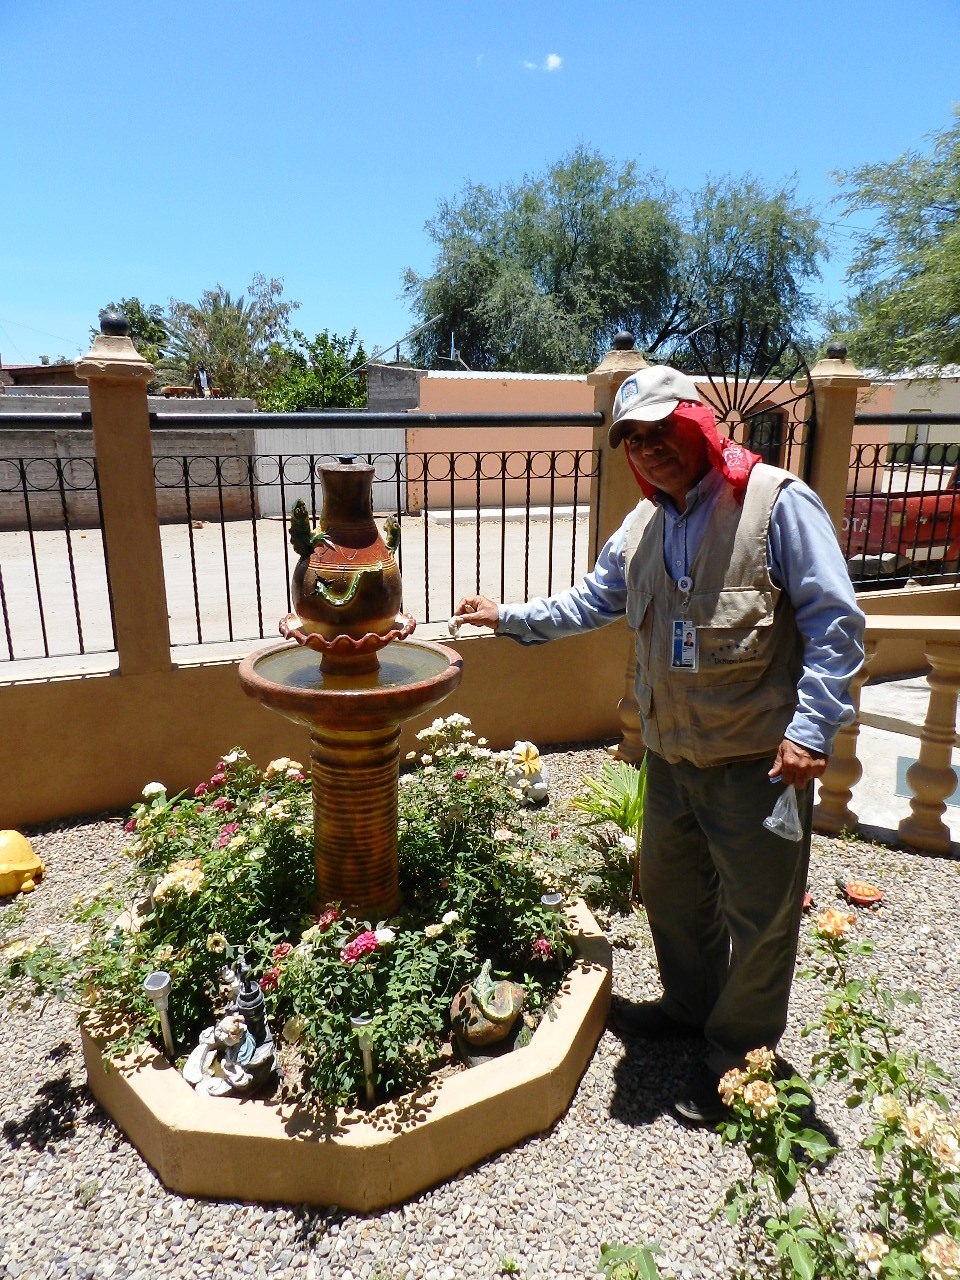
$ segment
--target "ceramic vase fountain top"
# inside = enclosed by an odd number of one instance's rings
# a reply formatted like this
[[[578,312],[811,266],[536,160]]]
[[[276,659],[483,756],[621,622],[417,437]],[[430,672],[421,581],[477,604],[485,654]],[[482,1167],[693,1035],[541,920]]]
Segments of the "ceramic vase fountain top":
[[[376,527],[372,504],[373,466],[344,457],[338,463],[318,466],[324,496],[319,524],[311,530],[305,503],[296,502],[291,521],[291,542],[300,556],[292,578],[294,611],[281,622],[282,634],[322,653],[325,666],[348,663],[355,669],[357,659],[368,658],[367,666],[376,666],[376,652],[392,640],[409,636],[415,627],[413,619],[399,613],[402,600],[402,583],[393,552],[398,542],[398,522],[389,519],[385,528],[386,539]]]

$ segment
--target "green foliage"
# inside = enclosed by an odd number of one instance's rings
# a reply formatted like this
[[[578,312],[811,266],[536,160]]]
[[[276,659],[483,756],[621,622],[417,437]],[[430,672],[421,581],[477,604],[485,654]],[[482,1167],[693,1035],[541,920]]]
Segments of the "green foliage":
[[[149,783],[127,826],[135,860],[131,907],[109,883],[92,901],[76,901],[72,914],[77,935],[67,943],[8,936],[23,925],[29,909],[18,905],[1,916],[0,989],[21,1005],[37,994],[67,999],[78,1006],[81,1017],[109,1035],[109,1055],[120,1056],[158,1034],[158,1014],[142,990],[145,977],[160,968],[172,975],[170,1017],[177,1045],[188,1050],[223,1011],[222,967],[238,948],[259,978],[271,1023],[295,1049],[297,1078],[289,1081],[289,1092],[326,1105],[355,1103],[365,1092],[364,1065],[352,1016],[369,1012],[378,1097],[394,1096],[421,1086],[438,1064],[449,1033],[449,1009],[454,994],[490,960],[497,975],[512,976],[524,985],[533,1022],[559,987],[573,954],[566,917],[540,902],[548,883],[527,865],[520,799],[503,777],[508,758],[473,744],[468,720],[456,715],[436,722],[420,736],[431,751],[399,791],[400,869],[407,905],[391,921],[361,921],[332,903],[318,917],[309,914],[315,889],[310,788],[298,762],[280,758],[260,773],[241,749],[228,752],[193,794],[168,797],[163,784]]]
[[[631,162],[619,167],[582,145],[540,174],[497,188],[468,184],[455,201],[443,200],[426,229],[439,249],[432,275],[405,272],[403,292],[422,321],[440,316],[439,322],[413,340],[414,357],[428,368],[452,335],[461,357],[472,369],[547,372],[589,370],[600,360],[618,328],[631,328],[640,347],[652,352],[706,321],[738,316],[787,328],[797,336],[814,313],[814,302],[804,285],[817,277],[826,249],[811,209],[797,206],[792,186],[766,192],[753,178],[712,180],[701,192],[682,194],[667,189],[655,172],[643,173]]]
[[[655,1258],[663,1252],[657,1245],[651,1244],[636,1246],[613,1244],[603,1244],[601,1248],[600,1261],[600,1270],[608,1280],[662,1280],[671,1280],[672,1273],[665,1277],[659,1268]]]
[[[625,761],[604,761],[599,778],[584,777],[583,781],[587,793],[575,797],[572,803],[574,807],[591,815],[595,823],[612,822],[633,845],[632,868],[630,873],[631,891],[635,897],[639,895],[639,852],[646,793],[647,764],[645,756],[639,769]],[[606,872],[613,871],[616,879],[616,861],[608,856]],[[611,845],[608,854],[614,850]]]
[[[347,338],[332,334],[325,330],[310,341],[300,330],[293,330],[294,345],[274,348],[270,358],[279,371],[268,386],[258,396],[259,407],[266,412],[298,412],[310,409],[344,408],[349,409],[363,408],[366,403],[366,374],[353,372],[366,362],[366,354],[354,329]]]
[[[300,303],[282,300],[283,282],[256,274],[246,292],[234,297],[219,284],[212,290],[205,290],[197,305],[171,299],[166,320],[169,339],[165,355],[159,366],[160,380],[166,385],[189,385],[198,367],[205,367],[213,385],[225,396],[257,396],[268,387],[284,366],[277,363],[288,335],[289,317]]]
[[[807,1032],[822,1032],[826,1047],[814,1055],[818,1079],[844,1080],[850,1087],[849,1104],[856,1107],[869,1098],[879,1122],[867,1135],[862,1146],[873,1154],[876,1171],[862,1229],[849,1236],[840,1231],[834,1212],[820,1200],[809,1177],[812,1168],[829,1160],[834,1150],[825,1136],[807,1122],[812,1103],[811,1088],[799,1076],[776,1080],[774,1055],[764,1048],[747,1055],[747,1069],[728,1072],[719,1085],[729,1111],[720,1128],[724,1141],[741,1143],[751,1162],[751,1176],[732,1185],[725,1200],[729,1222],[757,1223],[773,1246],[775,1273],[793,1280],[850,1280],[864,1273],[902,1278],[960,1274],[960,1115],[953,1114],[942,1088],[947,1079],[933,1062],[892,1049],[898,1032],[888,1019],[898,1004],[914,1002],[915,996],[895,996],[878,979],[851,976],[851,961],[871,954],[870,942],[850,937],[857,917],[832,907],[816,918],[808,976],[818,977],[828,993],[823,1015]]]
[[[587,793],[574,798],[573,807],[589,814],[596,823],[612,822],[625,834],[640,840],[646,793],[646,757],[638,768],[626,761],[604,761],[599,778],[583,777],[583,783]]]
[[[960,361],[960,107],[954,107],[954,125],[930,136],[931,148],[926,154],[911,149],[889,163],[866,164],[834,176],[844,189],[841,198],[845,213],[868,213],[874,216],[869,230],[857,232],[856,251],[846,277],[855,290],[845,313],[832,317],[836,335],[845,339],[858,363],[888,372],[923,366],[935,368]]]

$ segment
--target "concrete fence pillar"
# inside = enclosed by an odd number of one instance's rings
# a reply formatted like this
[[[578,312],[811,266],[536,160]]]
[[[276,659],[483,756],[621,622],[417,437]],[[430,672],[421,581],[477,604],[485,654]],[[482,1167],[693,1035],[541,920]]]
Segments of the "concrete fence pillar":
[[[599,458],[594,500],[591,505],[590,526],[590,545],[595,555],[639,500],[640,494],[635,477],[621,453],[610,449],[607,439],[615,396],[621,384],[630,374],[647,367],[648,363],[634,347],[633,335],[625,332],[614,337],[613,346],[595,370],[587,376],[587,382],[594,388],[594,410],[603,414],[603,422],[594,427],[592,446]],[[641,760],[645,751],[634,690],[636,666],[635,641],[631,632],[626,664],[624,693],[617,707],[623,737],[614,752],[617,758],[635,763]]]
[[[146,386],[155,374],[151,365],[136,351],[122,317],[106,314],[90,351],[75,363],[77,375],[89,385],[92,425],[103,514],[103,529],[121,675],[127,676],[165,670],[171,667],[169,623],[158,517]]]
[[[841,533],[848,477],[858,390],[870,384],[852,361],[847,358],[847,348],[841,344],[831,344],[824,359],[820,360],[811,371],[817,414],[817,427],[813,442],[813,455],[810,474],[810,485],[819,496],[834,523],[839,538]]]

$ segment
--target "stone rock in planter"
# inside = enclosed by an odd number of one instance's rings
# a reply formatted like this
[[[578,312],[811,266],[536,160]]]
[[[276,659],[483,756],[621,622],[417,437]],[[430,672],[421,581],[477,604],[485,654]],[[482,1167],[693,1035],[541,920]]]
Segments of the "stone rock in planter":
[[[506,1039],[523,1009],[525,992],[522,986],[509,980],[494,981],[491,976],[491,960],[486,960],[481,971],[473,983],[467,984],[458,991],[451,1004],[451,1025],[458,1039],[473,1047],[484,1047]]]

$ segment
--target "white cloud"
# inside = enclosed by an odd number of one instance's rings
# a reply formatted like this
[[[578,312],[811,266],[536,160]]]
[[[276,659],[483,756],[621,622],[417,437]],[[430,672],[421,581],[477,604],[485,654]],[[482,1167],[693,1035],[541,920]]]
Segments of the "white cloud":
[[[523,60],[522,65],[525,70],[530,71],[540,71],[553,72],[562,68],[563,62],[563,58],[559,55],[555,53],[549,53],[542,64],[528,60]]]

